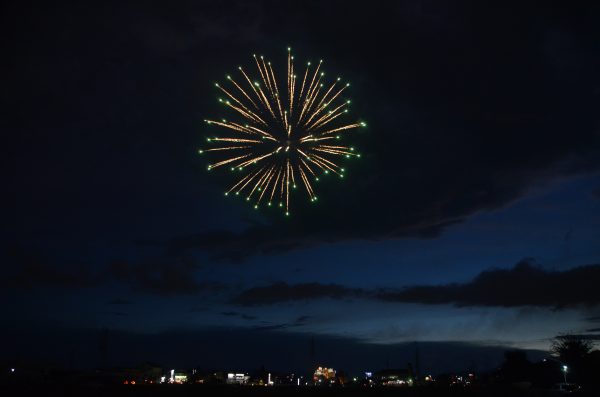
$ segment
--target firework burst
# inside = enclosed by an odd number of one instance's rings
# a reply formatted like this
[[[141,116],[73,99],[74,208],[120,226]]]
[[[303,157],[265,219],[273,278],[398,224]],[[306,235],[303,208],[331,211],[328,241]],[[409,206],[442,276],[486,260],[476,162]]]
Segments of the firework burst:
[[[255,209],[265,202],[267,206],[277,205],[285,209],[286,216],[290,214],[290,191],[302,185],[312,202],[318,200],[312,184],[319,179],[319,175],[332,173],[344,178],[344,169],[338,163],[340,158],[361,157],[353,148],[339,143],[342,134],[356,128],[365,127],[366,123],[358,121],[348,124],[340,123],[340,118],[348,112],[350,101],[341,98],[350,83],[342,83],[339,77],[330,85],[325,86],[325,73],[321,70],[322,60],[315,65],[308,62],[303,73],[296,74],[293,55],[288,47],[286,80],[285,87],[278,82],[272,65],[261,56],[254,58],[260,77],[258,81],[251,78],[242,67],[238,67],[239,79],[229,76],[227,85],[214,84],[225,95],[218,101],[234,111],[241,121],[215,120],[204,120],[210,125],[222,128],[226,135],[207,138],[210,146],[198,152],[202,153],[209,152],[222,155],[221,159],[209,165],[208,170],[226,166],[235,172],[247,171],[225,194],[245,195],[247,201],[253,201]]]

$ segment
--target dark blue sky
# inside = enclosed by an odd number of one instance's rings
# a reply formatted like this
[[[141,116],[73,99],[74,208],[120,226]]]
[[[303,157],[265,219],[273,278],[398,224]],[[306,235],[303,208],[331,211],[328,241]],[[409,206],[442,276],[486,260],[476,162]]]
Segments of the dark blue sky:
[[[7,199],[2,223],[3,307],[11,326],[2,331],[14,341],[1,355],[7,359],[44,360],[84,366],[98,365],[98,336],[109,328],[111,359],[114,365],[152,359],[171,366],[186,365],[255,367],[263,364],[296,369],[308,366],[310,338],[316,338],[318,360],[355,371],[366,367],[401,366],[414,358],[414,340],[422,345],[422,366],[433,371],[494,366],[505,348],[545,350],[556,334],[569,331],[597,339],[600,295],[594,285],[600,281],[600,87],[599,10],[572,4],[569,9],[501,3],[475,6],[432,1],[406,1],[396,5],[382,4],[234,2],[226,5],[208,2],[164,4],[8,5],[2,14],[3,72],[6,81],[0,97],[4,115],[0,121],[8,150],[2,160]],[[231,181],[229,173],[206,172],[206,160],[196,154],[210,132],[202,119],[225,117],[213,85],[240,64],[250,67],[254,51],[283,66],[289,44],[298,60],[325,58],[324,68],[351,80],[352,115],[368,120],[370,127],[350,137],[364,156],[347,163],[347,178],[321,181],[318,206],[300,205],[289,219],[222,196]],[[259,355],[273,345],[286,354]]]

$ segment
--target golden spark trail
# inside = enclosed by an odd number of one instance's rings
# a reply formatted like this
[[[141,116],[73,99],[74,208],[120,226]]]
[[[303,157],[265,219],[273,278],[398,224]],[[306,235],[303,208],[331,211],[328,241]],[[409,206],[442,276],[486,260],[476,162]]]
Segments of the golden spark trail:
[[[247,199],[250,199],[254,192],[259,186],[270,170],[270,169],[268,170],[261,175],[263,176],[260,177],[258,182],[256,183],[247,197]]]
[[[302,119],[304,112],[307,110],[306,107],[309,100],[309,94],[313,89],[313,85],[315,82],[315,80],[319,70],[322,63],[322,59],[318,65],[316,69],[311,82],[308,89],[307,90],[307,95],[304,102],[302,111],[299,117],[298,123],[302,120]]]
[[[270,95],[273,100],[275,99],[275,93],[272,86],[270,78],[268,69],[263,57],[261,55],[261,59],[262,65],[264,69],[264,75],[263,79],[264,81],[266,76],[266,84],[269,89]]]
[[[273,189],[272,189],[270,197],[269,202],[272,202],[273,197],[276,190],[279,179],[279,178],[281,175],[281,168],[279,168],[278,171],[276,179],[273,185]]]
[[[257,175],[266,167],[264,165],[261,169],[252,173],[248,174],[239,181],[226,192],[226,194],[227,194],[233,191],[238,186],[244,182],[244,181],[248,180],[247,184],[250,181]],[[246,186],[244,185],[238,192],[242,190]]]
[[[238,143],[242,142],[253,143],[261,143],[261,141],[247,139],[233,138],[221,138],[217,137],[215,138],[210,138],[211,141],[219,141],[234,142]]]
[[[300,159],[301,163],[306,167],[313,176],[316,176],[315,172],[312,169],[304,160],[305,159]]]
[[[348,104],[349,103],[345,102],[334,109],[330,111],[317,120],[313,125],[309,126],[307,126],[307,131],[309,131],[317,126],[323,121],[329,117],[333,117],[332,115],[334,114]]]
[[[204,151],[208,152],[211,151],[231,150],[238,149],[243,149],[250,148],[250,146],[235,146],[231,147],[225,147],[217,148],[205,149]]]
[[[343,111],[336,113],[332,111],[332,112],[327,114],[325,119],[324,119],[318,123],[313,124],[309,129],[310,130],[315,129],[313,128],[321,127],[329,123],[341,115],[345,113],[347,113],[347,109],[344,109]]]
[[[228,80],[230,80],[243,95],[253,104],[256,109],[259,109],[258,105],[253,101],[243,88],[239,86],[235,80],[234,80],[229,76],[227,76]]]
[[[346,130],[351,129],[357,128],[364,125],[360,123],[354,123],[356,124],[352,124],[322,132],[319,133],[320,136],[328,135],[333,133]]]
[[[279,111],[279,113],[282,120],[283,118],[283,114],[281,102],[279,94],[278,86],[276,80],[275,75],[272,68],[270,61],[268,64],[269,66],[271,77],[272,75],[273,82],[275,89],[275,94]]]
[[[307,66],[303,80],[301,87],[301,90],[298,99],[300,100],[302,96],[304,89],[307,77],[310,67],[310,61],[307,65]]]
[[[251,156],[251,154],[248,154],[240,156],[237,157],[228,159],[208,166],[208,170],[213,169],[226,164]]]
[[[270,173],[271,174],[264,187],[264,188],[260,189],[262,190],[258,200],[256,205],[260,204],[260,200],[261,201],[263,196],[268,189],[269,185],[275,174],[274,170],[271,170]]]
[[[267,167],[265,165],[264,167],[254,173],[252,177],[246,181],[242,187],[236,192],[239,193],[257,176],[262,174],[264,169]]]

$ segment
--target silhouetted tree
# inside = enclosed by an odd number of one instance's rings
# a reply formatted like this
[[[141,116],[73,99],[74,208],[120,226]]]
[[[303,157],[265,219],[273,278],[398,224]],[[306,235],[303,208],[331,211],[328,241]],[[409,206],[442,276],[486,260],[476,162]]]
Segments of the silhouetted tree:
[[[562,334],[555,337],[552,342],[550,352],[557,357],[563,362],[568,365],[577,367],[583,362],[593,349],[594,345],[593,340],[585,339],[578,335],[566,334]]]

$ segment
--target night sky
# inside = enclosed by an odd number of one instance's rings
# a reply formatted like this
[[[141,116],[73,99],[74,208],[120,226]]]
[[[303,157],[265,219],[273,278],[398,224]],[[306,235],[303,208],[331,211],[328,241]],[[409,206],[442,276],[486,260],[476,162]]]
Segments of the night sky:
[[[83,368],[157,362],[167,367],[308,369],[314,361],[353,372],[406,366],[419,348],[421,369],[432,371],[494,368],[507,348],[528,349],[531,358],[541,357],[555,334],[570,332],[600,339],[600,7],[571,3],[406,1],[390,2],[302,1],[237,1],[14,3],[1,6],[2,73],[1,106],[3,193],[0,294],[3,302],[0,359]],[[197,153],[214,130],[202,120],[232,116],[218,101],[214,84],[241,65],[252,69],[252,53],[263,54],[283,71],[289,45],[298,61],[324,59],[323,70],[350,80],[351,118],[366,120],[369,126],[347,135],[363,156],[345,161],[346,178],[323,177],[318,185],[319,203],[297,198],[290,218],[222,194],[234,180],[229,172],[207,171],[207,159]]]

